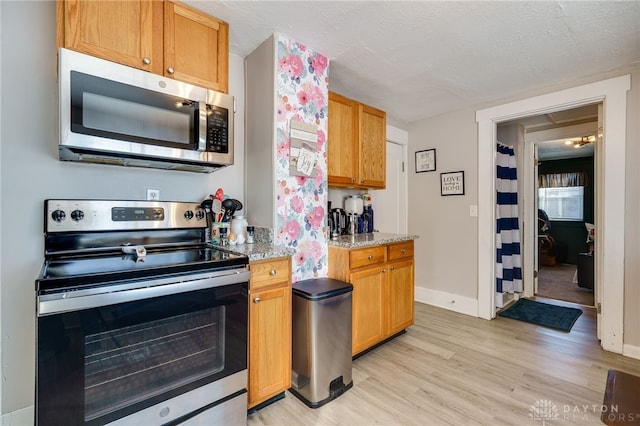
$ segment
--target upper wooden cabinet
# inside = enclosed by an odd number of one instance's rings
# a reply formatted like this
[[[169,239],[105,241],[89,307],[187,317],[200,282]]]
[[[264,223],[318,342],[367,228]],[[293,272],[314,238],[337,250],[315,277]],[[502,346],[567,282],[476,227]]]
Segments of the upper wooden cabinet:
[[[335,93],[329,92],[328,143],[328,185],[335,187],[384,189],[386,185],[386,113]]]
[[[170,0],[122,0],[118,1],[58,0],[57,11],[57,45],[104,59],[174,78],[182,81],[228,93],[228,24],[181,3]]]
[[[182,4],[171,0],[165,0],[164,15],[164,59],[165,69],[164,74],[185,82],[213,89],[221,92],[228,93],[228,38],[229,28],[227,23]]]

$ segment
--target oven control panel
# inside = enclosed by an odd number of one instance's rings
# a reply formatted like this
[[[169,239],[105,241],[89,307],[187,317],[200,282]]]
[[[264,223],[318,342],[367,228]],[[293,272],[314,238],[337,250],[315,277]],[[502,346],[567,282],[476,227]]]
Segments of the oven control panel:
[[[103,231],[150,229],[203,228],[207,227],[206,215],[199,203],[151,201],[86,200],[45,200],[45,215],[44,222],[45,232]]]

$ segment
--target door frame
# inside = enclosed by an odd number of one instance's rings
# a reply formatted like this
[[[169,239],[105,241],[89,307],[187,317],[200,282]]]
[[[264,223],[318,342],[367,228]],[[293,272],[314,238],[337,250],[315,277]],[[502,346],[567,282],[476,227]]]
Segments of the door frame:
[[[596,265],[602,265],[595,279],[608,284],[602,293],[602,324],[601,345],[606,350],[622,354],[624,314],[624,282],[625,157],[627,104],[626,94],[630,87],[630,74],[493,107],[476,111],[476,120],[478,124],[478,316],[485,319],[495,318],[495,259],[496,253],[495,230],[495,190],[497,123],[530,116],[554,112],[602,102],[604,107],[604,123],[603,164],[599,174],[602,178],[602,200],[601,213],[596,218],[596,237],[599,241],[595,257]]]

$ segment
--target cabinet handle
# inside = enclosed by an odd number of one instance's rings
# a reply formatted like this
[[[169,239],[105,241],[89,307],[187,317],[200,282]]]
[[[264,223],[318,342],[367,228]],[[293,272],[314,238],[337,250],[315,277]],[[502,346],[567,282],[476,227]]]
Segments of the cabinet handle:
[[[174,74],[175,71],[173,67],[169,67],[167,70],[168,73],[170,74]]]
[[[365,179],[361,179],[361,183],[364,184],[365,183]]]
[[[151,59],[148,57],[144,57],[143,60],[143,64],[148,65],[151,63]]]
[[[277,273],[277,271],[275,270],[271,270],[270,273],[271,276],[275,276]]]
[[[390,266],[390,270],[395,270],[395,266]]]
[[[401,249],[401,253],[404,254],[406,253],[406,249]]]
[[[373,260],[373,255],[369,255],[368,258],[370,261]]]
[[[253,301],[255,302],[253,303],[258,303],[262,300],[258,297],[255,297]]]
[[[382,269],[383,274],[384,273],[388,272],[387,271],[386,268]]]
[[[357,181],[355,177],[353,179],[352,177],[352,182],[356,183],[355,182]]]

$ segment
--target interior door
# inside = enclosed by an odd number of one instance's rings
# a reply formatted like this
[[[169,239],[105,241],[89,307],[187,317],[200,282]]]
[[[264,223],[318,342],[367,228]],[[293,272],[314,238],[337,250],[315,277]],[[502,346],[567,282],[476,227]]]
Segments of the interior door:
[[[372,197],[372,204],[374,212],[374,228],[380,232],[397,233],[407,233],[407,188],[404,146],[387,140],[386,145],[386,189],[371,191]]]

